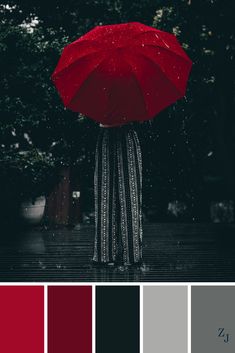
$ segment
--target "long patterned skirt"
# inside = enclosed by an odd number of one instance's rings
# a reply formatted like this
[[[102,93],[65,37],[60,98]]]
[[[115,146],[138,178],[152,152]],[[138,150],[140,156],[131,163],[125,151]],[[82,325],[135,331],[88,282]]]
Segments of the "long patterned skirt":
[[[136,130],[132,124],[128,124],[118,127],[100,127],[99,133],[96,146],[95,163],[94,182],[95,210],[95,236],[93,262],[98,263],[114,263],[128,265],[139,263],[142,261],[142,236],[143,232],[142,227],[142,157],[139,139]]]

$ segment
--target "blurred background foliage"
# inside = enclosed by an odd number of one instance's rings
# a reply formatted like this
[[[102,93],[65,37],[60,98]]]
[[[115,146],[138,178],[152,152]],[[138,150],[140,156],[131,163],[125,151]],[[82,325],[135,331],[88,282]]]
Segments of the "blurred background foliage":
[[[101,25],[137,21],[175,34],[192,61],[193,65],[185,97],[163,111],[152,121],[144,123],[139,132],[143,153],[144,181],[143,199],[145,212],[150,217],[156,213],[159,221],[169,219],[169,211],[173,215],[177,213],[177,207],[182,204],[181,210],[186,206],[188,212],[183,212],[184,220],[199,221],[208,220],[209,205],[211,201],[235,200],[235,149],[234,54],[235,48],[234,13],[231,9],[231,2],[219,0],[181,0],[175,1],[141,0],[84,0],[51,1],[31,0],[0,1],[0,141],[0,151],[3,159],[12,150],[17,152],[37,149],[53,157],[54,165],[80,165],[79,180],[82,193],[93,188],[94,155],[96,139],[99,126],[88,118],[65,109],[50,78],[62,51],[63,47],[97,25]],[[86,209],[93,209],[92,197],[87,197]]]

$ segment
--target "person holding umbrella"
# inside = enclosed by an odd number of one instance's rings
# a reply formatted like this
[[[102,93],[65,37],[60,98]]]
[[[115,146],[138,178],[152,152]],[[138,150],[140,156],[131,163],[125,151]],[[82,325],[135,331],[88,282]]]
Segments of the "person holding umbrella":
[[[134,266],[141,264],[143,260],[142,249],[143,236],[142,215],[142,157],[140,143],[135,126],[140,122],[152,119],[162,110],[179,99],[185,96],[187,81],[192,65],[192,61],[187,55],[174,35],[143,24],[138,22],[131,22],[112,25],[97,26],[75,41],[65,47],[58,63],[52,75],[52,80],[59,92],[65,106],[72,110],[88,116],[100,124],[100,129],[96,145],[94,181],[95,227],[94,251],[92,260],[94,264]]]

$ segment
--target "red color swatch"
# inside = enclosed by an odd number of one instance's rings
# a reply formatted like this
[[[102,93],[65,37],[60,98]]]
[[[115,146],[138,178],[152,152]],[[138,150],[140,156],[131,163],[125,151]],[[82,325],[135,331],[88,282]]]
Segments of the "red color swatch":
[[[44,353],[44,286],[6,286],[0,285],[0,352],[11,353],[21,352],[28,353]]]
[[[48,353],[92,353],[92,286],[48,286]]]

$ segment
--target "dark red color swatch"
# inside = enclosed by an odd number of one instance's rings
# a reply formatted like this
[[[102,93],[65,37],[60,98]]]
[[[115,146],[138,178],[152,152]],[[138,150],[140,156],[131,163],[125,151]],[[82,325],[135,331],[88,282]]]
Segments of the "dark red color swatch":
[[[44,286],[6,286],[0,285],[0,352],[11,353],[21,352],[26,353],[44,353]]]
[[[48,353],[92,353],[92,286],[48,286]]]

